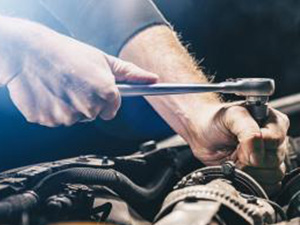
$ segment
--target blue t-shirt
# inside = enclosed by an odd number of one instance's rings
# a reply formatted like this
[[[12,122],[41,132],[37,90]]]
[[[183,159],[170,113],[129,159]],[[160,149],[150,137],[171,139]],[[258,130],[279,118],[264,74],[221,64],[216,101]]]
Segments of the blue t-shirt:
[[[0,170],[34,163],[78,155],[91,154],[125,154],[137,150],[137,146],[144,141],[151,139],[161,139],[169,136],[173,133],[169,127],[143,98],[123,99],[122,106],[116,118],[111,121],[103,121],[99,119],[90,123],[80,123],[71,127],[49,128],[33,124],[27,123],[21,114],[15,107],[9,97],[8,90],[1,88],[0,94]],[[94,46],[110,54],[117,56],[123,45],[134,35],[147,27],[159,24],[167,24],[165,20],[154,5],[151,0],[48,0],[0,0],[0,14],[10,16],[24,18],[39,22],[57,31]]]

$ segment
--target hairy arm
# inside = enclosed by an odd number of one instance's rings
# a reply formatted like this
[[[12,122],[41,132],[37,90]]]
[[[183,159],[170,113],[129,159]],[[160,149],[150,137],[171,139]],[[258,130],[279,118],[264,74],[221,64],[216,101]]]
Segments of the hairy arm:
[[[268,192],[272,194],[278,190],[281,181],[284,175],[284,159],[287,147],[286,144],[286,135],[289,125],[289,121],[287,117],[274,109],[270,109],[270,115],[264,127],[261,129],[244,106],[240,102],[232,103],[223,103],[216,94],[206,93],[208,94],[193,94],[177,96],[146,97],[151,104],[176,132],[182,136],[189,144],[195,156],[207,165],[216,165],[226,160],[233,160],[241,168],[245,170],[259,181]],[[157,26],[148,29],[134,37],[123,49],[120,56],[123,58],[159,75],[159,82],[190,83],[207,83],[208,79],[201,71],[193,59],[181,44],[176,35],[171,29],[165,26]]]
[[[208,79],[199,68],[196,62],[189,54],[187,50],[180,42],[175,32],[166,26],[154,26],[156,27],[149,28],[135,37],[125,46],[121,52],[120,57],[136,64],[147,70],[160,74],[159,82],[188,83],[207,83]],[[193,118],[198,115],[200,110],[203,106],[203,102],[210,103],[218,103],[220,101],[217,95],[212,93],[208,93],[206,94],[196,94],[169,96],[162,96],[148,97],[146,98],[150,103],[178,134],[180,134],[188,143],[196,145],[198,144],[197,135],[199,127],[193,123]]]

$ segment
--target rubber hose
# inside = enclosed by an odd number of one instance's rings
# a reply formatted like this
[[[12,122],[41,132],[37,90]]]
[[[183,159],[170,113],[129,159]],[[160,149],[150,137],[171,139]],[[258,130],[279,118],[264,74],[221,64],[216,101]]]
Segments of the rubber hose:
[[[149,201],[154,200],[165,188],[173,174],[173,168],[167,168],[153,187],[149,188],[140,187],[134,183],[127,177],[123,174],[112,169],[108,169],[78,168],[72,168],[57,172],[42,179],[32,190],[32,192],[16,195],[3,200],[0,204],[0,221],[4,218],[10,218],[32,208],[37,205],[38,201],[37,197],[31,193],[36,193],[39,198],[43,200],[54,191],[61,186],[62,183],[76,183],[90,185],[101,185],[109,187],[128,203],[133,205],[140,204],[149,203]]]

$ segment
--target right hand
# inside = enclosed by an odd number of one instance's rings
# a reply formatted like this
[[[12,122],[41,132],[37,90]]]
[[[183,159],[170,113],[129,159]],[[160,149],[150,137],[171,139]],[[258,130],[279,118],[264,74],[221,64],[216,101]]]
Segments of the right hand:
[[[289,120],[287,116],[273,108],[269,108],[269,116],[262,128],[257,123],[253,118],[245,106],[245,103],[237,102],[229,103],[209,103],[203,104],[201,109],[192,122],[198,129],[193,138],[194,142],[190,141],[193,152],[197,158],[207,165],[218,165],[227,160],[234,161],[239,169],[243,170],[249,174],[259,182],[268,194],[272,195],[276,193],[280,190],[282,180],[285,174],[285,168],[284,161],[287,150],[287,134],[289,126]]]
[[[102,119],[107,120],[113,119],[120,106],[120,95],[114,81],[134,83],[154,83],[158,79],[157,75],[151,73],[143,70],[132,64],[108,55],[93,47],[57,33],[41,25],[19,19],[3,18],[8,20],[4,27],[0,23],[1,34],[6,38],[1,38],[0,49],[0,55],[2,62],[0,65],[0,82],[8,87],[12,101],[28,121],[50,127],[54,127],[62,125],[70,126],[79,121],[92,121],[99,115]]]

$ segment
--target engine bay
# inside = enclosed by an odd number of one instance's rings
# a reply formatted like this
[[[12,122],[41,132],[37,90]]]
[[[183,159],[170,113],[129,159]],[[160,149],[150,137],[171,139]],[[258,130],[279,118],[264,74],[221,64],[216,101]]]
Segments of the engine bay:
[[[253,224],[279,224],[284,221],[288,224],[299,224],[300,174],[299,164],[300,160],[299,138],[290,140],[291,148],[287,163],[289,171],[284,178],[281,191],[275,196],[268,196],[263,189],[251,176],[236,168],[233,162],[226,162],[219,166],[205,166],[195,159],[187,145],[178,145],[179,137],[175,137],[163,143],[156,143],[151,141],[142,145],[139,152],[129,156],[109,157],[93,155],[85,156],[21,168],[3,172],[0,178],[0,216],[2,224],[19,224],[23,225],[40,224],[48,224],[71,221],[91,221],[99,223],[124,224]],[[158,148],[166,144],[171,146],[167,148]]]
[[[89,222],[99,224],[158,225],[181,224],[247,225],[280,224],[296,225],[300,224],[300,150],[299,115],[299,102],[297,95],[271,101],[270,105],[289,115],[291,119],[291,129],[288,146],[288,153],[285,160],[287,172],[282,182],[281,190],[274,195],[269,196],[258,182],[248,174],[237,168],[233,161],[225,161],[219,166],[206,166],[194,157],[190,148],[181,137],[175,136],[161,142],[149,141],[141,145],[139,149],[134,154],[121,156],[111,157],[100,155],[89,155],[28,166],[5,171],[0,174],[0,224],[37,225],[60,224],[83,224]]]

